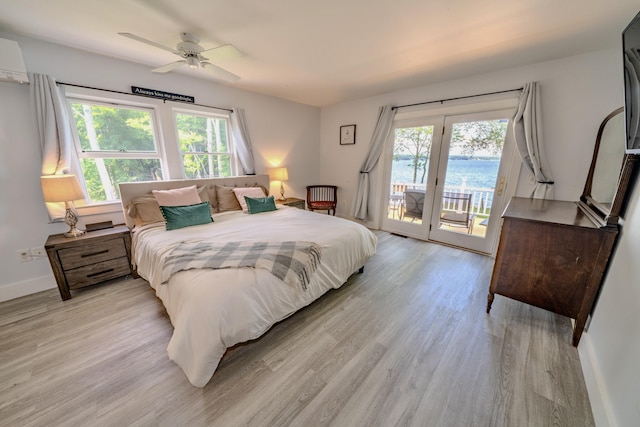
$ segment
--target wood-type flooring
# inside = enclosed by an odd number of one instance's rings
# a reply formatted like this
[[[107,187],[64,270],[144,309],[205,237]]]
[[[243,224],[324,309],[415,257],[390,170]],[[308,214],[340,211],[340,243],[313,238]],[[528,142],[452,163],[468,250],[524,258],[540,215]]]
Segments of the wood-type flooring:
[[[119,280],[74,292],[72,300],[61,301],[57,288],[0,304],[0,426],[444,426],[594,426],[577,350],[571,346],[571,320],[497,295],[490,316],[484,312],[493,261],[490,257],[379,232],[378,253],[366,264],[364,273],[352,277],[346,284],[271,328],[263,337],[229,350],[209,384],[203,388],[192,387],[179,367],[168,359],[166,348],[173,330],[169,318],[153,290],[141,279]]]

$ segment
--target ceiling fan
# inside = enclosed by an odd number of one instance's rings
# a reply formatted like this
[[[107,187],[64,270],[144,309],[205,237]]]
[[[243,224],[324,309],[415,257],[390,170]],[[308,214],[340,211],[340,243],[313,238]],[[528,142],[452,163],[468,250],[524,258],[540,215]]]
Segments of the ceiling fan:
[[[199,38],[193,34],[189,33],[181,33],[180,37],[182,41],[177,44],[175,49],[167,47],[153,41],[145,39],[134,34],[122,32],[118,34],[141,42],[173,53],[183,58],[182,59],[151,70],[155,73],[165,73],[173,70],[181,66],[186,65],[192,69],[196,69],[200,67],[210,72],[218,77],[228,81],[238,81],[240,77],[209,62],[212,60],[238,57],[242,55],[234,46],[228,44],[205,50],[199,43]]]

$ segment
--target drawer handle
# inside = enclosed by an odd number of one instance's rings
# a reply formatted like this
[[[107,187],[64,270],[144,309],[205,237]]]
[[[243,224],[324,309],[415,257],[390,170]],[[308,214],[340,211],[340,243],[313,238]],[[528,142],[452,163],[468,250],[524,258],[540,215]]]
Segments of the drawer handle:
[[[106,249],[101,251],[85,254],[81,254],[81,258],[89,257],[106,253],[110,252],[109,251],[109,249]]]
[[[88,274],[87,276],[88,278],[97,276],[114,271],[114,269],[112,268],[106,270],[94,273]]]

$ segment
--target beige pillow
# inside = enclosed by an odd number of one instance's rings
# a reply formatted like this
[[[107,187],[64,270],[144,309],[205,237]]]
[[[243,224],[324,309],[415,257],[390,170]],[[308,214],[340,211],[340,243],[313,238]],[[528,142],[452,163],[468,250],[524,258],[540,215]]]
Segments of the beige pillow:
[[[137,226],[141,226],[158,222],[165,222],[164,218],[160,210],[159,205],[153,194],[150,193],[133,199],[132,200],[129,206],[128,214],[134,219],[134,224]]]
[[[236,210],[243,210],[239,203],[234,192],[234,187],[227,187],[216,185],[216,193],[218,205],[218,211],[221,212]]]
[[[201,203],[202,202],[197,191],[196,185],[192,185],[192,186],[168,190],[153,190],[152,192],[160,206],[188,206]]]
[[[264,198],[266,195],[261,187],[242,187],[240,188],[234,188],[233,191],[244,213],[248,213],[246,201],[244,197],[257,198]]]
[[[206,187],[212,213],[216,213],[219,212],[217,194],[215,185],[207,185]]]

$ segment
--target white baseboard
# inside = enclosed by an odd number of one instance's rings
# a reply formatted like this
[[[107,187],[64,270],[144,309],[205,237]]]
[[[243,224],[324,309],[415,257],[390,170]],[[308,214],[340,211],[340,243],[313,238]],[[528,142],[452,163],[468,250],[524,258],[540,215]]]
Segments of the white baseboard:
[[[591,341],[588,333],[584,333],[581,338],[578,350],[584,377],[588,393],[596,427],[617,427],[612,414],[606,389],[604,389],[601,372],[597,362]]]
[[[57,286],[54,276],[52,275],[47,275],[38,277],[24,281],[0,286],[0,302],[10,300],[57,287]]]

